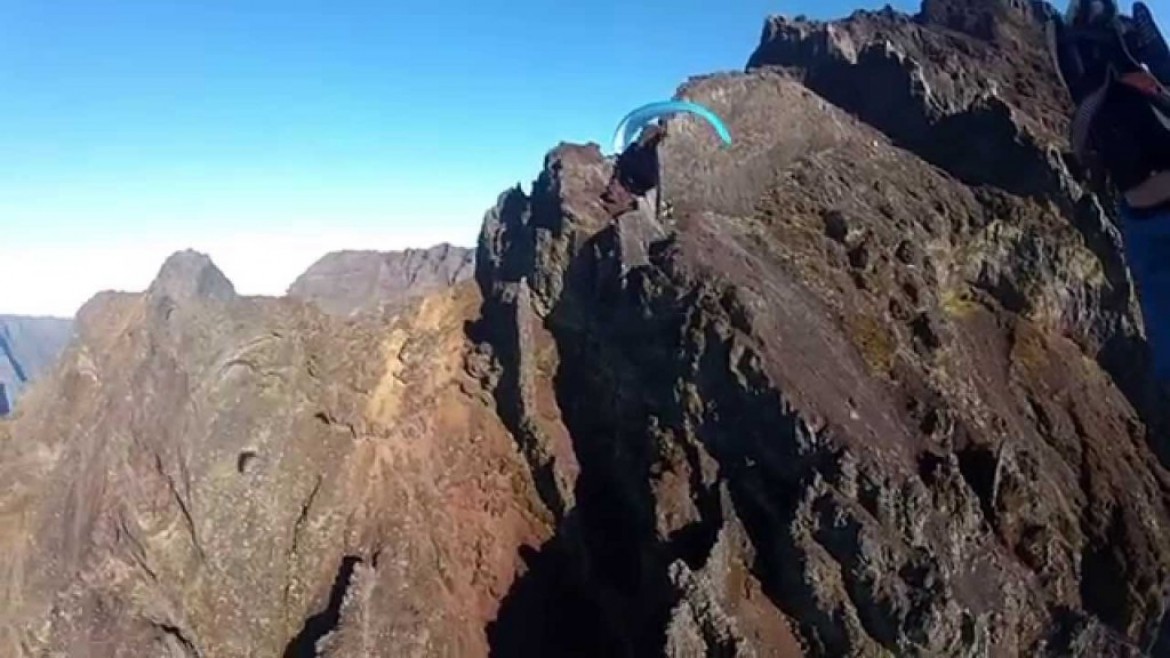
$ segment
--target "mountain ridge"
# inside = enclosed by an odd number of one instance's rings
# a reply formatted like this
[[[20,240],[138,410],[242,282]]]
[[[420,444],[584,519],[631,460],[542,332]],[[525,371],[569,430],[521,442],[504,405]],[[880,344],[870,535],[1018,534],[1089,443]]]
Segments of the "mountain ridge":
[[[93,646],[98,654],[349,656],[358,655],[975,656],[1138,656],[1164,649],[1170,542],[1164,418],[1148,369],[1135,302],[1108,212],[1077,182],[1051,108],[1027,100],[1055,87],[1036,16],[990,0],[929,0],[920,19],[880,11],[820,24],[770,21],[748,71],[693,78],[679,90],[724,117],[736,142],[723,150],[696,120],[675,119],[661,147],[661,189],[618,205],[605,200],[623,178],[596,145],[561,144],[549,152],[530,192],[506,190],[483,219],[472,278],[383,313],[331,313],[305,301],[182,292],[225,290],[205,268],[146,294],[100,296],[85,306],[63,363],[14,420],[0,423],[0,512],[0,650],[22,657]],[[853,94],[833,81],[854,81],[873,94]],[[945,81],[979,78],[979,91]],[[1010,168],[985,156],[1010,153]]]
[[[346,250],[328,253],[316,262],[289,287],[287,296],[316,303],[329,313],[348,315],[375,310],[386,305],[393,306],[410,297],[436,291],[470,278],[474,265],[474,250],[446,243],[429,247],[394,251]]]

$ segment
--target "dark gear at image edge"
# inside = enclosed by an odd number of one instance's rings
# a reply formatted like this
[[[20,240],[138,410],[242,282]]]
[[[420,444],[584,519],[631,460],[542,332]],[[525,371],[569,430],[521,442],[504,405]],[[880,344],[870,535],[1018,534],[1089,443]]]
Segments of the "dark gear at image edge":
[[[1126,261],[1136,286],[1148,342],[1153,354],[1153,368],[1156,378],[1170,384],[1170,90],[1170,51],[1145,3],[1134,3],[1130,17],[1122,14],[1111,0],[1072,0],[1065,15],[1051,20],[1047,28],[1048,46],[1056,70],[1076,105],[1069,136],[1075,155],[1088,172],[1091,186],[1103,193],[1115,191],[1120,198],[1119,211]],[[1146,206],[1127,202],[1139,188],[1148,197],[1151,186],[1156,191],[1162,183],[1167,191]]]

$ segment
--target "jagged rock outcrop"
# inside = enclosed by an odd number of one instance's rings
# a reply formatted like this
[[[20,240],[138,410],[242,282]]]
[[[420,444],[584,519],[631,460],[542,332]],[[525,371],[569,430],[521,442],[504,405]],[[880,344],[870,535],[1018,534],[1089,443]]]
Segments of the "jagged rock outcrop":
[[[474,271],[474,250],[441,243],[426,249],[410,249],[395,252],[345,251],[330,253],[320,259],[295,281],[289,289],[288,296],[315,303],[326,312],[344,316],[387,307],[392,311],[411,298],[438,291],[471,278]]]
[[[43,373],[53,366],[71,336],[72,320],[61,318],[0,315],[0,417],[9,414],[26,388]]]
[[[159,273],[146,292],[148,297],[161,302],[165,305],[173,305],[198,300],[229,302],[237,296],[234,286],[214,264],[207,255],[190,250],[172,254],[163,265]]]
[[[552,155],[530,198],[507,195],[485,227],[478,277],[486,291],[504,375],[525,369],[524,353],[503,327],[511,320],[553,346],[562,429],[529,411],[509,424],[555,454],[556,436],[569,435],[574,447],[574,501],[531,579],[557,584],[556,593],[507,602],[496,636],[527,649],[509,655],[558,655],[557,630],[544,639],[525,636],[521,620],[536,614],[557,624],[556,600],[591,600],[598,613],[576,617],[563,632],[588,635],[611,655],[778,654],[796,638],[810,655],[1137,655],[1157,642],[1170,564],[1165,472],[1153,449],[1165,450],[1162,418],[1148,379],[1133,296],[1107,212],[1079,186],[1061,151],[1062,97],[1045,63],[1035,14],[1003,12],[993,32],[944,30],[932,17],[964,15],[935,2],[916,20],[883,11],[828,25],[773,21],[748,73],[696,79],[682,93],[709,105],[730,122],[736,145],[722,151],[697,120],[672,121],[662,157],[666,217],[629,212],[612,225],[592,203],[605,180],[605,163],[596,151],[566,146]],[[701,605],[680,573],[713,567]],[[532,289],[532,309],[516,311],[512,286]],[[522,388],[499,388],[507,405],[524,410]],[[717,538],[730,531],[748,539],[727,551]],[[734,623],[695,622],[694,608]],[[791,637],[759,639],[780,628]],[[1013,31],[1020,41],[991,38]]]
[[[736,142],[721,150],[701,123],[680,116],[660,147],[661,188],[637,196],[595,145],[562,145],[550,152],[530,194],[509,189],[484,219],[473,280],[415,300],[401,311],[338,317],[297,299],[250,299],[229,294],[209,265],[167,267],[146,295],[103,295],[86,306],[63,364],[0,435],[0,653],[38,657],[86,646],[92,655],[464,656],[1140,656],[1166,652],[1163,624],[1170,573],[1170,521],[1162,399],[1149,381],[1139,317],[1109,215],[1078,183],[1061,141],[1061,102],[1046,68],[1034,10],[982,0],[931,0],[917,19],[879,11],[828,25],[772,20],[747,72],[695,78],[680,91],[724,116]],[[980,77],[996,83],[976,92],[957,81]],[[841,91],[847,80],[886,96]]]
[[[912,18],[891,11],[859,12],[841,22],[825,23],[770,18],[759,46],[749,61],[748,70],[779,69],[799,79],[805,87],[880,131],[894,143],[972,187],[990,220],[988,230],[998,232],[996,249],[974,250],[979,259],[965,264],[978,287],[992,294],[1005,307],[1055,326],[1082,346],[1106,369],[1159,437],[1170,437],[1166,408],[1150,383],[1135,296],[1122,257],[1120,235],[1106,210],[1113,204],[1088,193],[1078,182],[1079,168],[1066,148],[1068,97],[1055,75],[1038,30],[1049,5],[995,0],[929,0],[920,15]],[[1164,460],[1170,458],[1164,439],[1156,446]],[[1069,251],[1074,242],[1082,243],[1085,249]]]

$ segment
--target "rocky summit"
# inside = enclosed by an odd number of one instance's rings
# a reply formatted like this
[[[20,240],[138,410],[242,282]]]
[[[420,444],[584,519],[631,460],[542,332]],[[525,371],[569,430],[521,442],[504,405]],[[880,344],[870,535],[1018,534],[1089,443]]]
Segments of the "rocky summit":
[[[771,18],[745,72],[692,78],[679,91],[724,116],[736,141],[726,149],[692,118],[674,119],[660,147],[662,178],[657,190],[621,193],[623,177],[595,145],[560,145],[549,153],[530,193],[508,189],[483,221],[472,279],[411,299],[393,312],[352,314],[353,300],[331,312],[315,301],[239,297],[212,263],[194,254],[176,255],[144,294],[104,294],[85,306],[61,365],[0,430],[0,655],[115,657],[729,656],[1116,657],[1169,655],[1170,629],[1163,628],[1170,577],[1166,395],[1152,385],[1140,319],[1108,205],[1083,188],[1064,139],[1067,102],[1042,49],[1042,6],[994,0],[928,0],[918,16],[866,11],[832,23]]]

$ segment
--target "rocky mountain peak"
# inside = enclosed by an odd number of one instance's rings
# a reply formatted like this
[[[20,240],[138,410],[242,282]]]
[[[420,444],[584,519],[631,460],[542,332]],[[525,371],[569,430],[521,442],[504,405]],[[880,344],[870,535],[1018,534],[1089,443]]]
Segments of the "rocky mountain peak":
[[[185,302],[200,299],[212,299],[222,301],[233,299],[236,295],[234,286],[212,261],[208,255],[191,250],[184,250],[171,255],[165,262],[148,290],[148,295],[155,298],[167,297],[177,302]]]
[[[1050,3],[1040,0],[923,0],[921,10],[916,19],[922,22],[949,29],[991,42],[1001,42],[1021,36],[1020,28],[1040,28],[1055,10]]]

